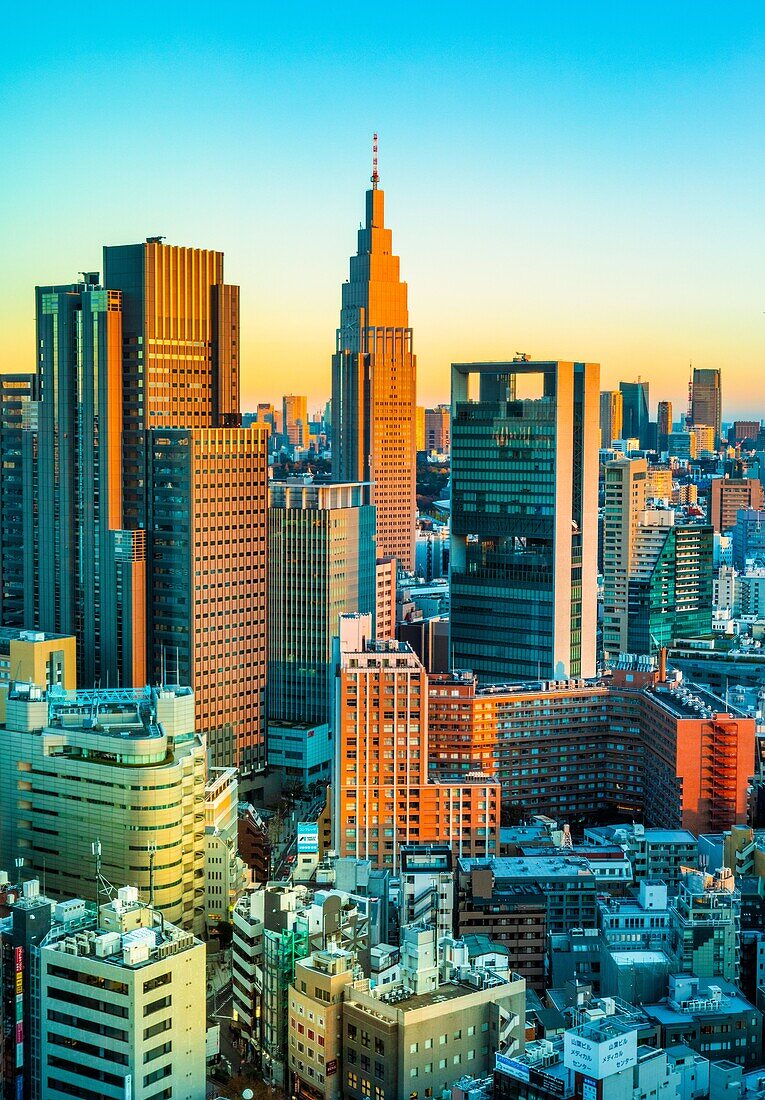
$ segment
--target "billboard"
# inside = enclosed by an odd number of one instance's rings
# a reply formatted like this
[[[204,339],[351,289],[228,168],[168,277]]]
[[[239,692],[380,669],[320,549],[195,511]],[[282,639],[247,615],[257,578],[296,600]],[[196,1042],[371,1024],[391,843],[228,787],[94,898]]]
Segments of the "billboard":
[[[298,854],[318,854],[318,822],[299,822],[297,826],[297,850]]]
[[[586,1075],[597,1080],[601,1080],[621,1070],[635,1065],[637,1060],[637,1031],[633,1029],[620,1032],[603,1039],[593,1038],[573,1030],[564,1032],[564,1064],[566,1068]]]

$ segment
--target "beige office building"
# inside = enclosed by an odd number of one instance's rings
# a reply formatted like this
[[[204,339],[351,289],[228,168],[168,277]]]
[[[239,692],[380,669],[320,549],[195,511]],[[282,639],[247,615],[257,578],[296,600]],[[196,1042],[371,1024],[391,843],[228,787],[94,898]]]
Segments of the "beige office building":
[[[628,652],[628,592],[635,551],[635,542],[640,515],[646,508],[647,460],[624,458],[605,464],[605,505],[603,534],[604,546],[603,648],[605,660],[616,660],[620,653]]]
[[[5,720],[5,705],[10,684],[14,681],[21,681],[37,684],[46,688],[60,686],[67,690],[74,690],[76,686],[76,642],[74,636],[0,626],[0,724]]]
[[[342,1093],[342,1006],[344,990],[354,979],[355,956],[340,947],[333,946],[328,949],[315,952],[295,964],[295,979],[289,991],[289,1065],[293,1095],[318,1100],[341,1100]]]
[[[204,1100],[206,1094],[205,945],[138,901],[137,890],[126,886],[96,912],[79,899],[55,906],[53,926],[40,950],[40,1095],[48,1100],[124,1100]]]
[[[197,933],[204,929],[205,877],[205,749],[194,728],[194,695],[188,688],[91,690],[74,692],[46,692],[32,684],[16,684],[9,694],[5,724],[0,737],[0,799],[5,824],[0,834],[0,866],[13,867],[16,857],[24,857],[27,868],[45,881],[49,896],[95,899],[96,870],[93,845],[100,844],[102,874],[110,883],[129,882],[167,919]]]

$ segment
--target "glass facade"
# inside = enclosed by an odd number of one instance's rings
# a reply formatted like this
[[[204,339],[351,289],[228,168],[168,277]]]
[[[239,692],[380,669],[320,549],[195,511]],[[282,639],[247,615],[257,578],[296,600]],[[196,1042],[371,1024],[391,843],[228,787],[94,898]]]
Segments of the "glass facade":
[[[595,463],[585,462],[585,422],[597,456],[598,409],[597,366],[588,364],[526,363],[453,365],[452,449],[451,644],[453,666],[472,669],[483,683],[588,674],[594,656],[594,632],[587,628],[587,671],[583,674],[583,546],[589,555],[596,554],[594,521],[584,522],[591,512],[597,473]],[[543,392],[538,398],[515,398],[518,374],[542,376]],[[467,400],[467,376],[480,375],[479,400]]]

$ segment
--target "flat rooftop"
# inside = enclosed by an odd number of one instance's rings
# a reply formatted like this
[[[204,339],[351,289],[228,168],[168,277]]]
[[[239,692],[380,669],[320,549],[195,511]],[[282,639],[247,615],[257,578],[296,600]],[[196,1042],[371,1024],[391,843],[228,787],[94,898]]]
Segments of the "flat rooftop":
[[[497,880],[507,879],[524,880],[553,879],[558,878],[566,880],[580,876],[591,878],[594,884],[595,875],[586,858],[581,856],[539,856],[532,852],[522,857],[462,858],[458,860],[460,871],[467,873],[475,869],[490,869]]]

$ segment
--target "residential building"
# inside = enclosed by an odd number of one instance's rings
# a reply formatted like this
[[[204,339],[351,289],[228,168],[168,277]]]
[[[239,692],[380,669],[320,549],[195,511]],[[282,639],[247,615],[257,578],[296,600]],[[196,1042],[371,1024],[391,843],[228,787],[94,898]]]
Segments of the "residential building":
[[[713,429],[715,446],[721,435],[722,408],[721,371],[717,369],[694,368],[692,380],[692,398],[691,419],[694,426],[708,426]]]
[[[324,950],[314,952],[295,964],[295,979],[289,990],[289,1065],[293,1095],[311,1100],[340,1100],[343,1096],[342,1054],[343,1040],[342,1016],[344,991],[359,973],[354,953],[333,945]]]
[[[377,552],[380,557],[395,557],[404,569],[413,569],[416,504],[416,363],[409,324],[406,283],[400,281],[399,259],[393,252],[392,233],[384,224],[384,196],[374,169],[371,189],[367,191],[365,224],[358,230],[358,251],[350,260],[350,278],[342,286],[342,304],[335,352],[332,362],[332,419],[333,474],[336,480],[348,482],[371,482],[377,522]]]
[[[699,850],[697,837],[686,829],[648,828],[639,823],[586,828],[584,832],[584,843],[588,845],[621,846],[632,866],[633,877],[636,882],[664,882],[670,892],[675,893],[685,868],[698,866]]]
[[[599,416],[600,428],[600,448],[610,448],[614,440],[622,439],[623,423],[623,397],[621,391],[601,391]]]
[[[647,491],[647,461],[643,458],[626,458],[607,463],[604,468],[605,498],[603,533],[603,648],[606,661],[614,660],[622,653],[629,652],[629,583],[635,564],[635,554],[641,513],[645,512]]]
[[[531,361],[521,358],[505,363],[452,363],[452,451],[450,580],[451,584],[450,649],[455,667],[472,669],[483,683],[595,674],[597,541],[598,425],[599,368],[597,364]],[[517,391],[541,383],[541,397],[516,399]],[[479,383],[478,401],[469,400],[468,384],[476,376]]]
[[[371,615],[341,616],[339,640],[335,770],[333,824],[337,832],[334,845],[339,855],[370,859],[375,865],[397,869],[400,844],[433,842],[451,845],[455,853],[492,855],[496,850],[499,815],[499,783],[480,771],[456,779],[428,779],[428,692],[425,668],[405,643],[371,640]]]
[[[271,483],[269,517],[269,594],[268,763],[309,784],[319,778],[329,778],[333,756],[332,721],[334,678],[332,651],[340,614],[376,613],[375,510],[369,503],[369,487],[358,484],[318,484],[297,480]]]
[[[682,972],[701,978],[724,978],[735,983],[739,978],[740,894],[736,889],[733,875],[730,870],[724,869],[713,876],[696,870],[686,870],[679,883],[677,896],[670,905],[673,923],[679,939],[679,949]]]
[[[204,926],[205,823],[205,749],[194,725],[194,698],[189,688],[95,689],[73,693],[54,688],[47,692],[33,685],[16,684],[7,697],[5,735],[0,741],[0,801],[6,809],[0,840],[0,866],[12,867],[17,856],[23,856],[27,869],[45,879],[47,889],[55,898],[76,896],[96,900],[98,854],[102,873],[112,882],[129,879],[166,919],[200,934]]]
[[[189,683],[195,692],[197,730],[206,736],[211,763],[217,767],[236,765],[245,775],[265,765],[266,680],[267,666],[266,597],[267,569],[267,430],[260,425],[247,428],[178,428],[152,431],[149,446],[151,607],[150,622],[152,661],[159,682]]]
[[[623,402],[623,436],[629,438],[638,438],[640,449],[647,449],[649,442],[648,438],[649,430],[649,383],[638,380],[637,382],[620,382],[619,387]]]
[[[655,654],[678,638],[708,636],[712,630],[712,577],[713,532],[711,526],[699,524],[675,524],[673,512],[647,511],[641,515],[635,538],[633,564],[628,585],[628,653]]]
[[[714,427],[705,425],[693,425],[690,429],[691,435],[695,437],[696,443],[695,451],[698,458],[710,458],[715,454],[716,444],[715,442],[716,438]]]
[[[526,982],[528,988],[542,993],[545,987],[545,955],[547,920],[547,898],[540,885],[534,881],[512,881],[494,873],[492,868],[478,865],[464,869],[460,867],[457,881],[458,899],[455,921],[456,935],[462,939],[471,936],[484,936],[507,948],[512,967]]]
[[[765,508],[765,495],[760,478],[743,478],[717,477],[712,479],[710,487],[710,521],[715,531],[721,534],[729,533],[736,525],[739,511],[750,509],[761,511]]]
[[[646,474],[646,496],[647,500],[671,502],[673,498],[673,485],[672,470],[667,466],[652,466],[648,467]]]
[[[124,887],[96,912],[79,900],[55,906],[53,926],[39,948],[39,1093],[50,1100],[64,1100],[75,1095],[80,1100],[100,1100],[105,1096],[131,1095],[135,1100],[177,1097],[181,1100],[204,1100],[206,1093],[206,1030],[200,1008],[205,999],[205,947],[191,933],[175,926],[139,901],[135,887]]]

